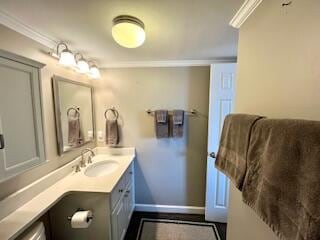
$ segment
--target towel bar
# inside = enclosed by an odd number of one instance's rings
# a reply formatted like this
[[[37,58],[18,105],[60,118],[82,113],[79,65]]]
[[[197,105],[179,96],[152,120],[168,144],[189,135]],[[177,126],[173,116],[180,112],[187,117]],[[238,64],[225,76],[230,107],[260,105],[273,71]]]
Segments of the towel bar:
[[[183,111],[186,113],[185,114],[189,115],[193,115],[193,116],[198,114],[196,113],[198,113],[196,109],[191,109],[190,111],[185,111],[187,110]],[[149,115],[153,115],[155,111],[150,109],[149,109],[145,111],[147,112],[146,113]],[[172,113],[172,111],[169,111],[169,113]]]
[[[107,119],[107,114],[110,110],[114,115],[116,121],[117,120],[119,116],[119,112],[114,108],[116,107],[114,107],[106,109],[105,113],[104,114],[106,121]]]
[[[79,119],[80,117],[80,110],[79,112],[80,108],[78,107],[70,107],[70,109],[69,107],[67,111],[67,115],[69,118],[69,114],[71,110],[74,110],[76,113],[76,115]]]

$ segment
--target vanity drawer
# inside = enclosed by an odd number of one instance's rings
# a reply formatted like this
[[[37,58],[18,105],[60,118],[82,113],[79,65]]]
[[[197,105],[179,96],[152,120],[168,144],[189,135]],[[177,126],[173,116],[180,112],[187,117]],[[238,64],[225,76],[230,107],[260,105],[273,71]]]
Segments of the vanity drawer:
[[[119,200],[121,196],[125,190],[126,184],[126,179],[125,175],[123,175],[112,192],[111,195],[111,206],[113,210]]]
[[[128,168],[125,173],[125,186],[129,186],[127,185],[130,184],[133,182],[134,172],[134,166],[133,161]]]

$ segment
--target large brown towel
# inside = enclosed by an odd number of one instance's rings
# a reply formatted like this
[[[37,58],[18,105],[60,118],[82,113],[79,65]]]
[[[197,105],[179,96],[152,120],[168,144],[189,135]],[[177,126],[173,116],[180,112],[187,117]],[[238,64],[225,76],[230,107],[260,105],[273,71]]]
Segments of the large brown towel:
[[[172,125],[171,129],[172,133],[172,137],[176,138],[180,138],[183,137],[184,119],[184,114],[185,114],[184,110],[173,110],[172,115]]]
[[[262,118],[261,116],[241,114],[231,114],[225,117],[222,133],[221,136],[219,149],[217,155],[215,165],[218,169],[227,175],[235,185],[241,191],[246,171],[247,162],[246,164],[248,145],[249,147],[250,134],[252,126],[254,125],[256,121]]]
[[[157,110],[156,109],[154,118],[155,120],[155,127],[156,137],[159,138],[168,138],[169,136],[169,122],[168,111],[166,110]]]
[[[106,144],[110,146],[116,146],[119,142],[120,138],[119,137],[119,132],[118,123],[117,119],[113,119],[111,120],[107,119],[106,122]]]
[[[320,121],[261,119],[253,126],[247,160],[248,163],[246,176],[243,187],[243,201],[253,208],[256,212],[273,230],[281,239],[292,240],[320,240]]]

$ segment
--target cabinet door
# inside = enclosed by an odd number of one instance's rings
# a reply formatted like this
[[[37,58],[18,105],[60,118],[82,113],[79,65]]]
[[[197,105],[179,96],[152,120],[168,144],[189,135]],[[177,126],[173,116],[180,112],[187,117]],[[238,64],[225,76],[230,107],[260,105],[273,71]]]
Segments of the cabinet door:
[[[2,141],[0,152],[0,180],[7,178],[39,164],[45,160],[43,137],[42,118],[40,96],[39,69],[20,63],[0,57],[0,136]]]
[[[126,211],[124,197],[119,201],[119,202],[117,206],[112,215],[112,240],[123,240],[126,232],[126,222],[127,220],[126,215]]]
[[[133,184],[132,184],[127,188],[125,196],[126,208],[127,225],[128,226],[130,222],[131,217],[134,210],[134,195]]]

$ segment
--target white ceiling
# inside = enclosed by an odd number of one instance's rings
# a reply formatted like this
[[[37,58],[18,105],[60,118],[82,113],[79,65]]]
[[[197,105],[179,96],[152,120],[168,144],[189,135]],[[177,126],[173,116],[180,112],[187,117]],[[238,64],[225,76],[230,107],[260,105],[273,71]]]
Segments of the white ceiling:
[[[100,66],[118,62],[143,61],[194,60],[207,60],[225,57],[235,57],[237,53],[237,44],[238,34],[237,30],[229,26],[229,22],[242,4],[244,0],[28,0],[24,1],[18,0],[0,0],[0,9],[41,33],[49,37],[67,42],[73,51],[78,51],[97,60]],[[116,44],[111,36],[112,18],[122,14],[132,15],[139,18],[145,23],[146,41],[142,46],[136,49],[125,49]]]

